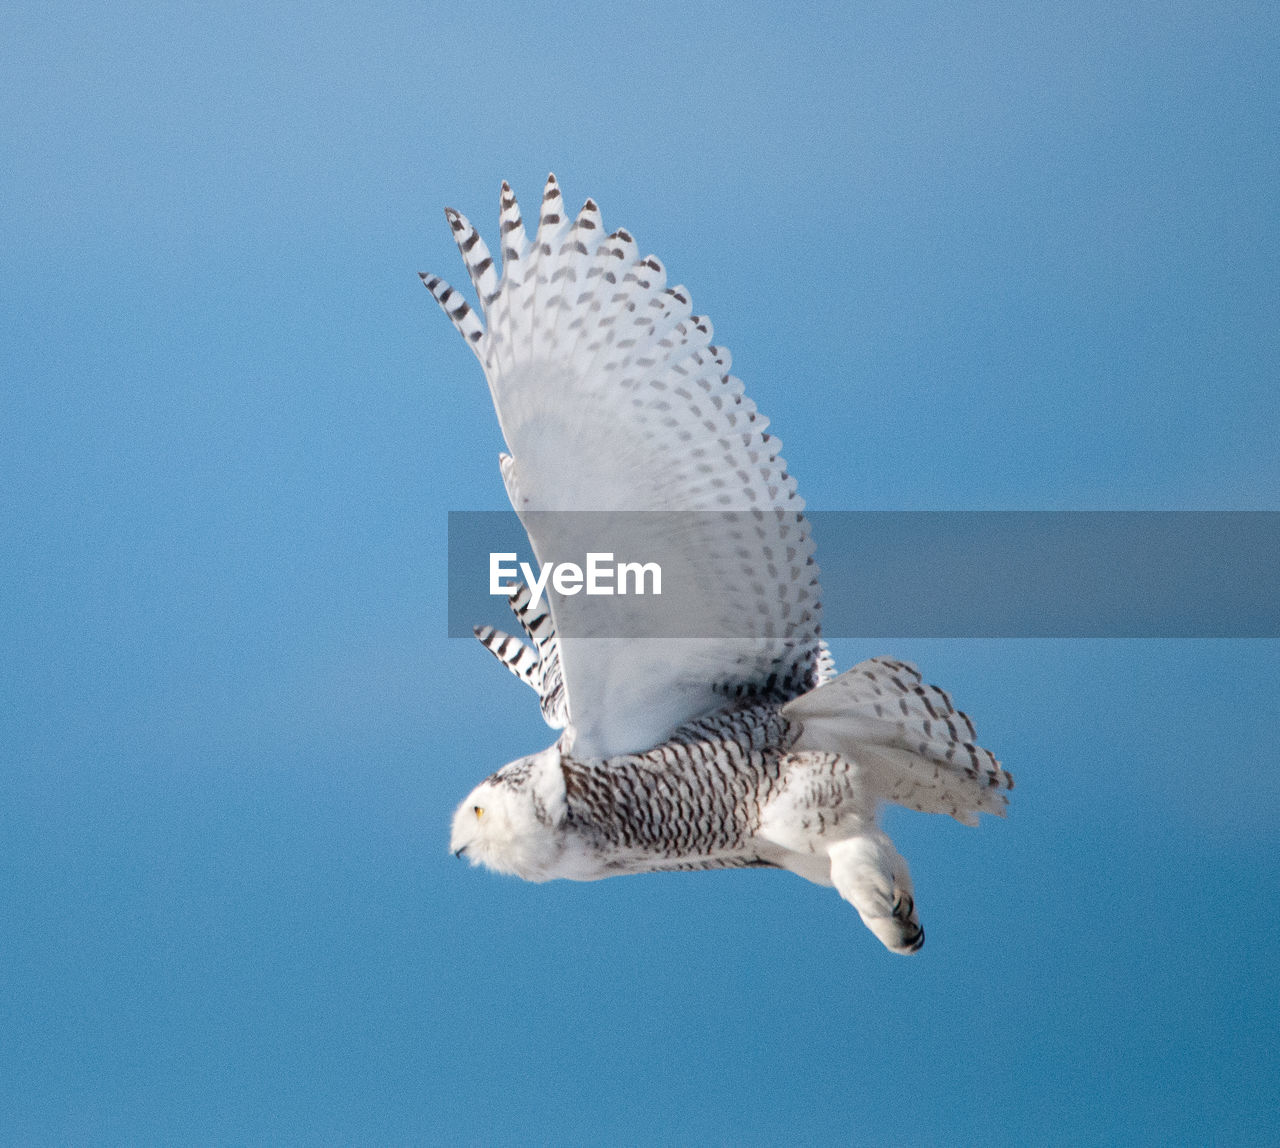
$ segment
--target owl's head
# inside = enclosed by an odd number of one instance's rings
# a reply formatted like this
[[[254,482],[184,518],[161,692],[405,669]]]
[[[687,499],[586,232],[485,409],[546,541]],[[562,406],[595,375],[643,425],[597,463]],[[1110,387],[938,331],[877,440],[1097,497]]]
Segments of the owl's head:
[[[455,855],[494,870],[532,881],[544,881],[558,875],[553,871],[562,851],[561,825],[565,811],[565,787],[558,748],[554,747],[508,764],[477,786],[459,806],[453,817],[450,849]]]

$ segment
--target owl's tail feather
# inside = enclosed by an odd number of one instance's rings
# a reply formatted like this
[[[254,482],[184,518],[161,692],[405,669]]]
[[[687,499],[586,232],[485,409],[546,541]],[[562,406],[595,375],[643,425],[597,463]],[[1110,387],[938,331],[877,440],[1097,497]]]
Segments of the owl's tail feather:
[[[914,665],[886,658],[875,658],[863,663],[787,704],[783,713],[804,728],[795,749],[834,752],[865,767],[879,798],[921,811],[946,814],[966,825],[976,825],[980,812],[1003,816],[1014,780],[990,752],[976,744],[973,724],[942,689],[924,684]]]

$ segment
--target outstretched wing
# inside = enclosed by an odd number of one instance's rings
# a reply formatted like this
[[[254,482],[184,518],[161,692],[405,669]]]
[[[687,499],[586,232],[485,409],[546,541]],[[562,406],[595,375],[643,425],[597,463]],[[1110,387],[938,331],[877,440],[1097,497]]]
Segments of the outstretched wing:
[[[745,693],[788,700],[816,683],[819,673],[820,592],[808,524],[776,440],[730,370],[730,353],[712,342],[711,322],[694,314],[687,289],[667,286],[665,269],[622,229],[606,235],[593,200],[571,221],[553,175],[546,183],[536,237],[528,239],[515,198],[504,182],[501,205],[502,273],[474,227],[455,210],[446,212],[479,299],[483,321],[458,292],[433,275],[422,279],[475,352],[484,369],[510,455],[501,458],[505,486],[540,561],[571,552],[574,539],[596,537],[577,514],[614,511],[614,526],[642,556],[647,540],[677,567],[681,617],[697,621],[676,635],[646,631],[645,615],[636,599],[588,600],[548,590],[575,757],[589,758],[643,751],[663,741],[676,727]],[[627,616],[625,635],[607,625]]]

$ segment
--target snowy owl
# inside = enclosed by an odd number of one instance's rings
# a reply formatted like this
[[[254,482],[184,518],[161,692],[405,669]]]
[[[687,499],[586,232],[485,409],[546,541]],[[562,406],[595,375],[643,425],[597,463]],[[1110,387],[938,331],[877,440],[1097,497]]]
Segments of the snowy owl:
[[[509,185],[500,192],[501,272],[474,226],[452,208],[445,212],[480,302],[479,312],[436,275],[421,277],[483,366],[509,453],[500,456],[501,475],[539,562],[555,545],[551,511],[691,512],[701,526],[668,543],[693,570],[717,569],[719,579],[696,579],[691,616],[740,621],[733,635],[709,627],[707,636],[578,637],[568,622],[583,600],[546,585],[536,596],[525,583],[511,583],[510,604],[528,642],[486,626],[475,630],[484,646],[539,695],[544,719],[561,734],[553,746],[504,766],[471,791],[454,815],[450,848],[460,858],[532,881],[585,880],[663,870],[777,866],[838,891],[887,949],[911,954],[924,943],[908,867],[877,821],[886,801],[976,825],[979,813],[1003,815],[1013,779],[977,741],[969,718],[906,662],[874,657],[837,676],[821,635],[818,573],[802,500],[763,418],[730,372],[730,358],[682,286],[668,286],[662,262],[640,252],[625,229],[607,233],[592,199],[571,219],[553,175],[546,182],[536,234],[530,241]]]

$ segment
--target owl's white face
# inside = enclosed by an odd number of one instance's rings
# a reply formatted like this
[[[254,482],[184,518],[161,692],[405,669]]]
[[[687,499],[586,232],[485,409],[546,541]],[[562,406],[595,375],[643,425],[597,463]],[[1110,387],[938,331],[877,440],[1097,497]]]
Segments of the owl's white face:
[[[533,881],[544,881],[558,875],[554,871],[562,846],[556,827],[564,812],[564,784],[559,765],[559,753],[554,747],[512,763],[476,787],[460,805],[453,816],[450,850],[456,855],[494,870]]]

